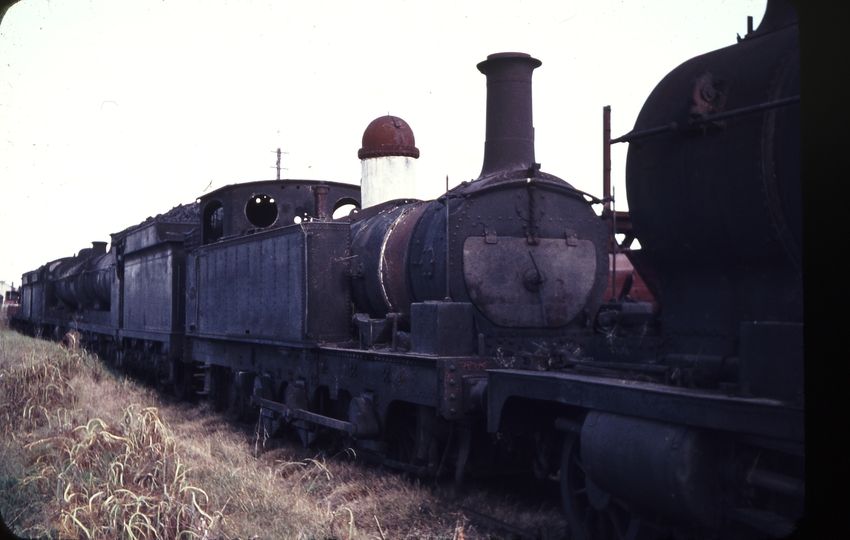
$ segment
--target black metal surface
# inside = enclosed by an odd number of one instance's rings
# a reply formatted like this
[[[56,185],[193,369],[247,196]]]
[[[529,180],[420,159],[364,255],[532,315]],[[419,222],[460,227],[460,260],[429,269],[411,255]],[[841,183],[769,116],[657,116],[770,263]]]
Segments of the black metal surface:
[[[747,107],[697,118],[690,121],[688,125],[692,126],[711,123],[752,113],[765,111],[773,108],[796,104],[800,102],[800,96],[794,96]],[[679,131],[679,125],[674,122],[664,126],[647,129],[640,131],[633,131],[610,141],[609,144],[635,141],[635,140],[663,133],[669,131]]]
[[[782,401],[763,398],[747,398],[724,395],[715,391],[674,387],[660,384],[555,372],[538,372],[514,370],[488,370],[489,382],[488,390],[489,402],[488,431],[498,431],[503,405],[510,397],[553,402],[588,410],[598,410],[667,422],[739,433],[748,433],[800,442],[804,441],[804,412],[802,407],[793,407]]]
[[[81,311],[85,309],[101,311],[109,311],[114,274],[115,258],[114,253],[105,253],[106,242],[93,242],[93,247],[81,250],[68,264],[64,264],[57,268],[52,276],[55,294],[62,302],[65,308],[74,311]]]
[[[741,320],[802,322],[802,284],[800,268],[802,239],[799,103],[792,103],[800,94],[797,30],[791,9],[790,26],[767,18],[763,25],[778,28],[767,34],[687,61],[661,81],[646,102],[635,125],[634,133],[675,123],[680,129],[631,142],[627,165],[627,185],[633,229],[642,246],[641,258],[652,267],[664,297],[663,332],[682,336],[699,332],[717,335],[736,335]],[[785,106],[764,108],[775,103]]]
[[[658,422],[632,416],[617,415],[592,411],[586,417],[581,433],[581,454],[587,475],[599,489],[628,501],[635,501],[638,506],[676,521],[717,529],[720,525],[719,473],[722,447],[717,437],[706,431],[683,425]]]
[[[164,243],[143,251],[138,251],[125,256],[122,318],[123,322],[121,334],[136,337],[146,335],[149,340],[158,334],[183,333],[185,323],[181,296],[185,271],[185,255],[180,244]]]
[[[534,130],[532,120],[532,98],[531,79],[533,70],[543,63],[523,53],[498,53],[489,55],[487,60],[478,64],[478,69],[487,76],[487,105],[486,136],[483,167],[479,178],[498,172],[517,169],[527,169],[535,164],[534,142]]]
[[[760,322],[748,322],[741,325],[740,347],[741,383],[744,393],[778,399],[802,406],[804,391],[804,375],[803,362],[804,356],[803,325],[792,323]]]
[[[411,307],[411,331],[412,335],[411,350],[417,353],[441,356],[467,356],[473,353],[474,342],[473,335],[474,331],[473,322],[472,305],[468,303],[433,301],[430,302],[414,303]]]

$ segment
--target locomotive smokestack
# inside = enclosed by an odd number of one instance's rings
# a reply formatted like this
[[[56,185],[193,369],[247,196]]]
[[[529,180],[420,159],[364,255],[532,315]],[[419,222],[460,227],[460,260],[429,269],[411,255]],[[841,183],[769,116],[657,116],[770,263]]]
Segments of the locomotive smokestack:
[[[532,98],[531,79],[533,70],[541,65],[541,61],[523,53],[506,52],[489,55],[488,59],[478,64],[478,69],[487,76],[487,92],[486,137],[483,167],[479,178],[501,171],[531,168],[535,164],[534,141],[534,130],[532,120]]]

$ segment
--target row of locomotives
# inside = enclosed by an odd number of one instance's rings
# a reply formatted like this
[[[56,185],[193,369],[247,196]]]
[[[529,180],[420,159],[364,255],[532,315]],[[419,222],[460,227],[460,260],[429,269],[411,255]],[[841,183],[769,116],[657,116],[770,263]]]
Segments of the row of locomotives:
[[[184,311],[181,295],[185,269],[185,242],[198,228],[197,204],[178,206],[169,211],[112,235],[109,251],[106,242],[93,242],[91,248],[82,249],[74,256],[56,260],[23,275],[21,294],[21,307],[14,323],[28,333],[86,347],[121,369],[150,374],[151,382],[158,372],[168,368],[168,362],[182,354]]]
[[[422,476],[454,472],[455,480],[516,464],[543,479],[559,478],[573,538],[637,538],[650,534],[783,536],[802,512],[803,482],[802,292],[800,266],[799,64],[793,8],[772,1],[760,26],[731,47],[690,60],[668,75],[649,97],[632,132],[611,142],[630,142],[627,169],[629,214],[592,206],[604,203],[543,170],[535,160],[530,79],[542,62],[524,53],[497,53],[477,65],[487,83],[485,158],[478,179],[461,183],[435,200],[417,199],[416,162],[419,155],[410,125],[394,115],[377,118],[362,134],[361,186],[314,180],[275,180],[229,185],[203,195],[195,202],[114,234],[109,252],[102,244],[23,275],[21,321],[34,331],[57,336],[75,329],[90,346],[121,367],[136,367],[183,399],[202,396],[234,420],[255,422],[265,437],[286,428],[307,444],[326,438],[382,463]],[[622,245],[612,240],[612,230],[627,236]],[[642,248],[626,249],[633,238]]]
[[[91,248],[81,249],[76,255],[55,260],[23,275],[20,289],[21,307],[14,320],[16,325],[33,334],[59,340],[67,334],[78,330],[89,331],[114,336],[114,326],[111,311],[114,283],[114,253],[106,251],[106,242],[93,242]]]
[[[617,293],[596,312],[593,337],[581,351],[563,351],[549,357],[549,370],[501,369],[488,371],[488,428],[491,432],[526,433],[534,441],[540,474],[558,474],[572,538],[716,537],[729,538],[784,537],[793,531],[804,510],[804,466],[803,307],[801,261],[800,89],[797,26],[794,9],[784,2],[770,0],[761,25],[731,46],[691,59],[667,75],[650,94],[631,132],[613,142],[629,142],[626,175],[629,209],[627,224],[642,248],[626,253],[651,289],[653,302],[629,301]]]
[[[419,155],[411,128],[397,116],[380,117],[370,124],[363,135],[361,187],[296,181],[237,184],[200,197],[201,244],[188,253],[186,272],[186,347],[183,367],[196,392],[206,394],[212,405],[235,419],[255,419],[266,436],[285,428],[294,431],[306,445],[321,437],[352,447],[360,455],[420,476],[453,473],[458,484],[468,472],[486,472],[498,458],[485,425],[488,368],[538,369],[536,362],[553,350],[573,351],[593,336],[593,317],[603,300],[608,272],[607,225],[592,211],[590,198],[535,164],[531,103],[531,73],[541,62],[524,53],[498,53],[477,65],[487,79],[487,118],[484,162],[480,176],[428,202],[415,198],[415,161]],[[349,203],[355,209],[336,219],[334,213]]]

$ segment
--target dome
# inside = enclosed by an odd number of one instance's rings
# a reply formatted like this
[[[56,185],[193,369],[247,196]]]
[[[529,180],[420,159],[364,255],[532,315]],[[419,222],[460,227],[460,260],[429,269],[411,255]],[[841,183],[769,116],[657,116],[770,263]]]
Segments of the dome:
[[[365,130],[362,139],[362,146],[357,155],[361,159],[384,156],[407,156],[415,158],[419,157],[419,149],[415,147],[414,135],[409,125],[403,119],[388,115],[373,120]]]

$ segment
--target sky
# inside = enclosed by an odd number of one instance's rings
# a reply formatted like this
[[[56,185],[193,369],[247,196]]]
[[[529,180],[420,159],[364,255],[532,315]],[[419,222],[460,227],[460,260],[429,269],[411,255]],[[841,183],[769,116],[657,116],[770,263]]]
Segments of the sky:
[[[22,0],[9,8],[0,24],[0,280],[19,285],[21,274],[54,259],[68,256],[127,227],[228,184],[275,179],[276,148],[283,150],[281,177],[360,184],[360,164],[357,154],[364,128],[377,117],[392,113],[410,124],[421,153],[417,166],[422,198],[437,198],[446,188],[478,177],[483,158],[487,80],[475,67],[491,53],[510,51],[527,53],[543,62],[533,75],[533,109],[537,163],[582,191],[602,196],[602,107],[612,106],[612,137],[629,132],[647,96],[666,73],[691,57],[733,44],[746,33],[749,14],[757,28],[765,9],[765,0],[427,0],[288,0]],[[612,146],[612,174],[618,209],[626,209],[624,173],[627,144]]]

